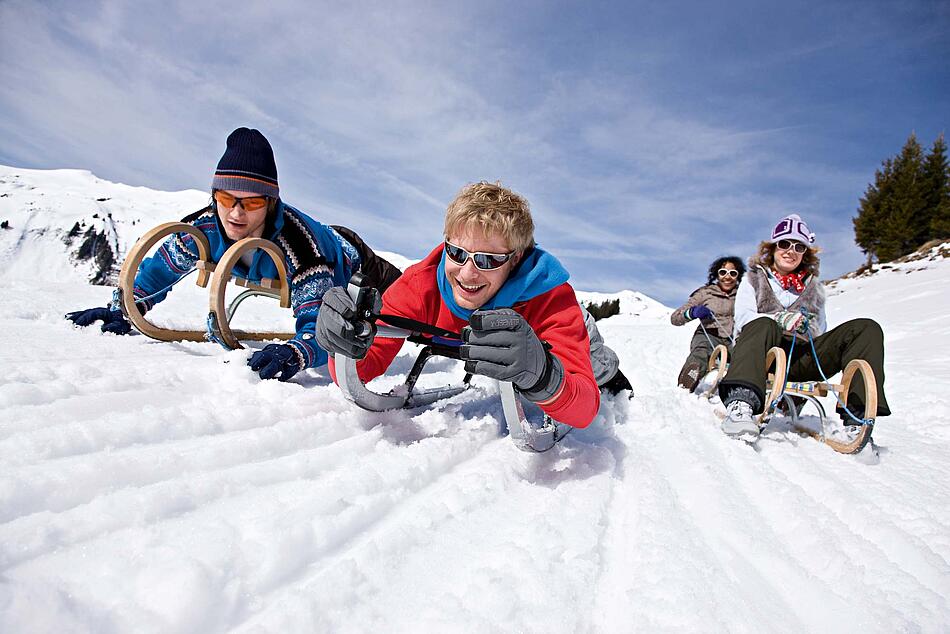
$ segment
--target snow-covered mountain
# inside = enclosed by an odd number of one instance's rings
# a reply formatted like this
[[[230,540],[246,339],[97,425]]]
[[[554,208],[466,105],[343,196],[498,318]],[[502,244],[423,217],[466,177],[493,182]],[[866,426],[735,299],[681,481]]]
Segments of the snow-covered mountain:
[[[829,288],[829,324],[864,315],[879,320],[886,334],[886,388],[894,415],[879,421],[874,433],[878,453],[843,456],[810,439],[790,435],[752,447],[722,436],[713,405],[674,387],[693,329],[672,327],[660,306],[633,292],[621,293],[622,315],[600,322],[606,341],[617,350],[638,395],[632,401],[607,402],[590,428],[575,431],[547,454],[524,454],[500,433],[501,409],[493,382],[476,377],[471,390],[427,408],[378,414],[357,410],[321,370],[307,370],[287,383],[260,380],[244,366],[249,350],[227,351],[209,343],[159,343],[138,335],[119,337],[74,328],[61,318],[68,310],[104,304],[111,289],[84,284],[88,271],[76,272],[62,243],[74,223],[85,218],[87,230],[110,212],[119,253],[145,228],[181,215],[207,199],[202,192],[182,192],[148,203],[110,183],[92,194],[79,184],[73,202],[48,203],[42,189],[4,171],[0,218],[14,227],[0,234],[0,260],[9,274],[0,279],[0,412],[0,632],[669,632],[696,631],[816,632],[944,632],[950,619],[950,366],[943,358],[950,347],[950,259],[936,251],[866,276],[839,280]],[[456,362],[440,359],[420,379],[429,386],[457,381],[462,371]],[[174,293],[200,324],[205,291],[193,286]],[[375,388],[395,386],[412,363],[407,349]],[[92,178],[82,172],[54,172],[65,182]],[[7,206],[14,195],[31,210]]]
[[[0,166],[0,222],[5,230],[0,230],[0,264],[8,273],[32,279],[50,280],[80,279],[97,284],[114,284],[126,252],[145,231],[161,223],[175,221],[209,204],[209,192],[195,190],[167,192],[115,183],[98,178],[88,171],[67,169],[53,170],[37,170]],[[380,251],[396,266],[404,269],[413,261],[401,255]]]

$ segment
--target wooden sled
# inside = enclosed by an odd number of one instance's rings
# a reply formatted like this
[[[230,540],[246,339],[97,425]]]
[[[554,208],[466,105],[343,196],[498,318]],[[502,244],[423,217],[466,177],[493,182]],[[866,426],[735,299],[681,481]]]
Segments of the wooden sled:
[[[207,329],[208,338],[231,350],[243,348],[239,340],[287,340],[293,337],[294,333],[231,330],[230,323],[238,306],[249,296],[260,295],[278,298],[281,308],[291,308],[289,285],[283,252],[272,242],[265,239],[248,237],[238,241],[226,250],[217,266],[210,288],[210,302]],[[270,257],[278,272],[278,279],[264,278],[257,284],[242,278],[233,276],[232,271],[243,255],[256,249],[261,249]],[[225,302],[227,285],[232,279],[238,285],[246,289],[226,309]]]
[[[148,337],[162,341],[215,341],[230,349],[242,348],[239,340],[291,339],[294,333],[262,332],[251,332],[231,329],[230,322],[240,304],[249,296],[263,295],[279,299],[281,307],[290,308],[289,287],[283,254],[274,243],[260,238],[245,238],[237,242],[226,251],[218,264],[212,263],[210,245],[205,235],[192,224],[170,221],[154,228],[142,236],[128,252],[120,272],[118,287],[122,311],[136,329]],[[150,322],[137,308],[133,291],[135,277],[142,262],[154,246],[172,234],[184,233],[194,237],[200,259],[196,262],[198,287],[206,287],[211,282],[207,330],[183,330],[160,327]],[[225,308],[226,287],[232,276],[233,267],[245,253],[259,248],[264,250],[278,269],[279,280],[263,279],[257,284],[235,277],[234,282],[247,289]]]
[[[791,418],[792,427],[826,444],[836,451],[847,454],[857,454],[870,442],[878,405],[876,380],[869,364],[863,360],[853,360],[843,369],[841,384],[819,381],[795,382],[784,382],[787,366],[787,355],[781,347],[773,347],[767,352],[766,369],[774,367],[767,380],[767,406],[758,418],[759,425],[764,425],[775,413],[778,407],[782,407],[783,413]],[[860,424],[850,420],[844,420],[844,438],[831,438],[825,434],[827,416],[819,398],[832,393],[836,394],[841,403],[846,406],[851,384],[857,372],[862,375],[864,387],[863,401],[865,405],[863,416],[864,422]],[[796,397],[814,405],[818,411],[821,421],[821,430],[816,430],[803,424],[799,417],[800,407],[795,401]]]
[[[728,366],[728,350],[725,345],[721,344],[715,347],[709,359],[707,366],[707,378],[712,372],[716,372],[710,384],[703,394],[706,399],[711,398],[716,392],[719,384],[726,373]]]

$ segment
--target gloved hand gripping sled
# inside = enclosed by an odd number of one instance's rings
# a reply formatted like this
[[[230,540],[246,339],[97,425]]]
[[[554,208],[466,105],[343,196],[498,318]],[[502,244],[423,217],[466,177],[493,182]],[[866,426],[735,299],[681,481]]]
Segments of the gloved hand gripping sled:
[[[421,390],[415,390],[415,384],[428,360],[434,356],[441,356],[458,359],[458,346],[461,342],[460,335],[408,319],[378,314],[378,290],[361,285],[365,282],[363,276],[358,273],[353,276],[347,289],[355,307],[355,314],[349,318],[357,329],[356,336],[371,340],[375,335],[390,338],[404,338],[425,346],[418,356],[403,385],[385,394],[375,392],[366,387],[357,374],[357,359],[338,352],[334,356],[338,383],[348,400],[367,410],[377,411],[424,406],[445,398],[454,396],[468,389],[471,375],[466,374],[461,384]],[[375,326],[377,320],[396,325]],[[424,338],[423,334],[430,335],[436,339]]]
[[[362,286],[363,278],[359,273],[352,278],[347,291],[352,304],[342,310],[356,330],[347,334],[372,340],[375,336],[406,339],[424,345],[403,385],[385,394],[373,392],[360,379],[357,372],[357,359],[339,352],[334,354],[338,382],[347,399],[367,410],[374,411],[416,407],[454,396],[468,389],[472,374],[466,373],[462,384],[422,390],[415,390],[415,384],[427,361],[434,355],[460,359],[459,347],[463,342],[460,334],[445,330],[404,317],[379,314],[378,291]],[[527,419],[520,397],[511,381],[498,381],[505,419],[511,438],[519,449],[535,452],[548,451],[573,428],[558,422],[543,414],[540,421]],[[364,346],[343,343],[342,347],[360,358],[365,355]],[[387,325],[375,326],[377,320]]]

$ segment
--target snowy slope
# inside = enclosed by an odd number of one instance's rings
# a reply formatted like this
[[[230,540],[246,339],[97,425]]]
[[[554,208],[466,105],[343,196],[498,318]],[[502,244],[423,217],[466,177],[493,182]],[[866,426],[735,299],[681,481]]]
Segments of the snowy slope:
[[[576,431],[547,455],[522,454],[499,431],[501,412],[492,382],[476,378],[472,391],[425,409],[377,414],[353,409],[322,370],[305,372],[289,383],[261,382],[244,365],[249,351],[227,352],[209,343],[174,344],[75,329],[61,319],[67,310],[104,304],[111,289],[75,283],[76,276],[30,275],[30,266],[0,280],[0,411],[0,632],[626,632],[631,631],[844,632],[945,631],[950,619],[950,367],[942,358],[949,345],[950,260],[940,258],[906,263],[872,276],[838,281],[829,292],[829,324],[860,315],[879,319],[887,337],[886,387],[894,414],[874,430],[880,458],[842,456],[808,438],[760,443],[759,450],[722,436],[712,406],[673,386],[693,329],[672,327],[646,298],[639,316],[630,311],[601,322],[604,336],[617,351],[638,395],[628,403],[606,403],[592,428]],[[440,359],[422,381],[433,385],[459,378],[459,366]],[[376,387],[392,386],[412,361],[405,353]],[[201,288],[174,294],[201,304]],[[36,247],[41,262],[64,255]]]

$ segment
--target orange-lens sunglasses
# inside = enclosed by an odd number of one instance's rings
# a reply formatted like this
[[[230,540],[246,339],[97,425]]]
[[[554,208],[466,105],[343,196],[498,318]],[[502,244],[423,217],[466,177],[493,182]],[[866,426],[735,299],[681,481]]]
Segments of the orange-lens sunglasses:
[[[245,211],[250,212],[260,210],[267,206],[268,202],[268,198],[264,196],[254,196],[238,198],[222,190],[215,190],[213,194],[214,198],[218,205],[230,209],[239,203]]]

